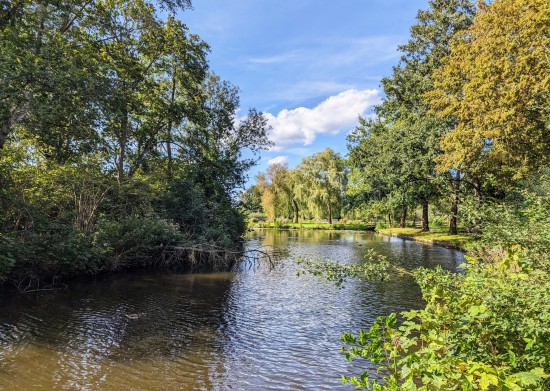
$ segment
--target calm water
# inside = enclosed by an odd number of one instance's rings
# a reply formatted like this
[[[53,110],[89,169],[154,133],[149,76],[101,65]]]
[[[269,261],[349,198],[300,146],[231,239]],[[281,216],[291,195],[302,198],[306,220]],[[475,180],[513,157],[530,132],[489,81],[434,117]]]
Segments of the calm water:
[[[20,296],[0,302],[0,390],[48,390],[59,389],[106,390],[351,390],[339,382],[339,375],[357,373],[359,369],[346,361],[339,351],[341,333],[367,327],[377,316],[421,306],[419,290],[409,278],[401,278],[381,283],[350,282],[339,288],[311,276],[296,276],[297,267],[294,260],[300,256],[332,259],[348,263],[361,261],[368,248],[404,262],[411,267],[440,265],[452,269],[462,261],[462,253],[381,236],[372,233],[309,231],[263,231],[249,234],[249,246],[269,245],[288,251],[288,258],[280,260],[274,270],[264,266],[250,269],[243,267],[232,273],[180,275],[136,274],[71,285],[68,289],[59,292]]]

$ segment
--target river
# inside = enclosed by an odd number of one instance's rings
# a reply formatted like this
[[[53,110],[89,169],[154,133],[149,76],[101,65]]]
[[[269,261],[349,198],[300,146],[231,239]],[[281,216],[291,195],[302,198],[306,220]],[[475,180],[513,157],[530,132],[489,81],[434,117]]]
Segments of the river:
[[[94,281],[71,283],[67,289],[5,298],[0,301],[0,390],[52,390],[56,389],[109,390],[352,390],[350,386],[340,384],[339,376],[356,374],[367,364],[349,364],[340,353],[342,333],[368,327],[376,317],[422,306],[419,289],[409,277],[394,278],[390,281],[370,283],[352,280],[339,288],[314,276],[296,274],[298,267],[295,261],[298,257],[325,258],[347,263],[360,262],[370,247],[392,259],[398,259],[408,267],[440,265],[451,270],[463,261],[463,253],[395,238],[382,237],[371,232],[331,231],[289,231],[259,230],[248,234],[248,247],[268,246],[285,251],[286,255],[271,269],[266,261],[255,267],[244,264],[233,272],[194,274],[135,273],[99,278]]]

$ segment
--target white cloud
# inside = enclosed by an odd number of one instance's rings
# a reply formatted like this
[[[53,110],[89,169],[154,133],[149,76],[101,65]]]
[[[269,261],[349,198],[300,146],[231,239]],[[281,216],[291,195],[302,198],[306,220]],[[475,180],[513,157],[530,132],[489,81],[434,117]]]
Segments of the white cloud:
[[[283,110],[275,116],[267,112],[266,116],[272,128],[270,135],[271,140],[276,144],[273,150],[280,150],[295,144],[301,144],[305,146],[312,144],[318,134],[325,134],[336,135],[342,131],[347,130],[355,126],[359,115],[364,115],[368,108],[379,102],[380,98],[379,91],[372,89],[360,90],[350,89],[330,97],[313,108],[298,107],[292,110]]]
[[[287,161],[288,157],[289,156],[277,156],[273,158],[268,160],[268,165],[279,164],[281,164]]]

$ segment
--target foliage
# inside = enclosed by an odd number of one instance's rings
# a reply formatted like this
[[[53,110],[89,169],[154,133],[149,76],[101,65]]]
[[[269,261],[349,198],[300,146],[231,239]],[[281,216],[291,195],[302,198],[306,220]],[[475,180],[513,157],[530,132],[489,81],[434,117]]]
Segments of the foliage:
[[[228,249],[238,243],[246,228],[235,201],[236,190],[244,184],[247,170],[256,163],[258,151],[269,146],[266,117],[252,108],[241,122],[235,119],[239,104],[238,89],[210,72],[206,58],[210,47],[173,15],[191,4],[186,0],[25,1],[13,5],[3,2],[0,14],[0,83],[0,263],[0,280],[19,280],[29,275],[38,278],[64,276],[151,265],[163,245],[176,242],[209,244]]]
[[[469,0],[439,1],[429,1],[429,9],[418,11],[417,22],[412,26],[410,40],[398,49],[403,53],[399,64],[393,68],[393,74],[381,80],[387,97],[375,109],[377,119],[360,119],[360,124],[348,138],[351,165],[358,173],[352,177],[357,183],[351,183],[349,196],[358,204],[376,205],[388,218],[388,224],[392,225],[391,219],[394,210],[399,210],[401,227],[405,226],[408,209],[423,204],[422,214],[423,230],[429,230],[428,204],[443,193],[442,188],[454,186],[452,181],[445,180],[436,173],[434,159],[440,155],[439,139],[450,125],[448,117],[438,118],[429,113],[429,107],[424,100],[423,95],[433,88],[432,73],[441,66],[441,60],[448,53],[452,36],[471,24],[474,7]],[[459,204],[456,196],[453,200],[453,208]],[[446,176],[457,176],[448,172]]]
[[[546,301],[550,291],[550,277],[548,267],[548,198],[530,193],[518,193],[510,201],[515,207],[499,204],[491,209],[493,213],[501,213],[492,221],[486,220],[482,238],[473,254],[467,257],[464,273],[454,273],[440,269],[416,269],[412,274],[420,287],[426,304],[424,308],[378,318],[368,331],[359,330],[358,335],[347,333],[341,337],[346,346],[342,349],[348,360],[364,359],[374,364],[376,371],[368,370],[358,376],[342,377],[343,382],[354,384],[358,389],[379,390],[420,390],[443,389],[482,390],[545,390],[549,385],[550,359],[550,307]],[[325,278],[340,285],[349,277],[366,279],[383,278],[398,273],[410,273],[392,262],[373,262],[366,268],[362,265],[346,265],[333,262],[302,261],[305,271]],[[415,230],[408,228],[408,234],[415,234]],[[507,220],[504,224],[500,219],[503,214]]]
[[[347,182],[347,171],[343,160],[340,155],[328,148],[323,151],[303,159],[299,166],[289,171],[287,164],[272,164],[264,173],[260,173],[257,177],[257,187],[260,192],[261,205],[269,220],[273,221],[280,217],[293,219],[294,223],[298,223],[300,219],[316,217],[321,218],[327,218],[331,225],[333,217],[339,217],[341,213],[344,193]]]
[[[384,255],[375,254],[371,248],[365,256],[364,262],[360,264],[352,264],[348,265],[328,260],[319,261],[304,258],[300,258],[297,263],[303,268],[296,273],[299,275],[309,274],[322,277],[328,281],[333,283],[337,286],[341,286],[348,278],[352,277],[361,278],[367,280],[383,280],[387,278],[391,265]]]
[[[102,250],[104,259],[102,269],[112,271],[130,267],[140,267],[151,266],[165,247],[182,241],[183,236],[176,225],[168,221],[159,219],[155,217],[147,217],[143,218],[130,218],[120,221],[100,221],[97,227],[97,231],[93,236],[93,245]]]
[[[293,207],[292,202],[292,182],[289,170],[287,164],[271,164],[268,168],[265,173],[260,173],[257,177],[258,184],[257,187],[260,194],[260,204],[268,217],[271,221],[275,220],[278,216],[283,216],[288,217],[291,212]]]
[[[250,214],[255,213],[262,213],[261,196],[261,192],[257,184],[249,187],[243,191],[239,195],[239,205],[245,212]]]
[[[339,216],[342,205],[342,196],[344,192],[347,178],[345,165],[341,157],[331,149],[328,148],[323,151],[303,159],[297,170],[302,173],[302,178],[307,187],[307,193],[308,200],[314,205],[311,205],[318,215],[327,216],[329,224],[332,224],[332,218]]]
[[[483,258],[490,258],[500,253],[506,253],[506,261],[512,259],[516,262],[520,262],[521,269],[543,269],[550,272],[550,265],[548,258],[550,251],[550,202],[549,195],[539,196],[523,191],[509,196],[508,202],[489,205],[484,210],[486,223],[483,232],[482,240],[478,247],[478,251],[483,254]]]
[[[467,30],[461,33],[453,43],[451,52],[444,60],[444,66],[434,72],[435,90],[426,94],[436,115],[454,117],[457,125],[446,134],[442,144],[445,153],[437,159],[441,169],[458,168],[479,176],[496,175],[501,183],[523,177],[547,161],[550,155],[549,118],[548,106],[550,78],[549,74],[550,10],[546,0],[498,0],[486,4],[482,1],[473,25]]]
[[[506,390],[544,389],[550,366],[548,339],[550,335],[550,310],[545,300],[550,291],[547,273],[542,271],[526,272],[477,264],[471,260],[465,275],[453,274],[440,270],[417,270],[415,276],[422,289],[424,299],[427,303],[426,308],[402,313],[405,320],[399,323],[395,314],[379,318],[367,332],[361,330],[358,337],[347,333],[341,338],[347,345],[343,350],[350,361],[360,357],[376,364],[383,380],[371,380],[368,372],[362,373],[360,377],[343,378],[343,382],[350,382],[358,388],[378,390],[409,390],[448,389],[477,390],[501,389]]]

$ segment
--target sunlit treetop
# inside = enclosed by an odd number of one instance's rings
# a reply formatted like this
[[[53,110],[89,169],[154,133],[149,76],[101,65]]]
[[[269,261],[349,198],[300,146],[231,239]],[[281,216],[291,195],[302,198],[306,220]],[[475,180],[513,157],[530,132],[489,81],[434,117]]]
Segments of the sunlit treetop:
[[[500,178],[519,179],[540,166],[548,163],[550,156],[549,108],[550,94],[550,5],[547,0],[497,0],[489,4],[481,2],[474,24],[467,30],[459,34],[452,44],[451,54],[444,59],[444,66],[433,73],[435,89],[425,95],[435,114],[453,119],[457,125],[445,135],[442,144],[444,153],[438,160],[439,169],[458,168],[478,176],[493,174]]]

